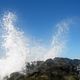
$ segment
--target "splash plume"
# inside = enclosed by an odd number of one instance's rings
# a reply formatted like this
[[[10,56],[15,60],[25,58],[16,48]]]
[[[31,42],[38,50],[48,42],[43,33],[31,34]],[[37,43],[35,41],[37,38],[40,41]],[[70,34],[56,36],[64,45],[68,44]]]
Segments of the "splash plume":
[[[67,37],[66,39],[66,37],[69,30],[69,22],[67,21],[62,21],[62,22],[56,25],[57,29],[57,30],[54,36],[53,37],[52,41],[50,46],[51,46],[47,52],[46,56],[45,54],[44,56],[44,60],[49,59],[47,58],[52,58],[56,57],[60,55],[60,52],[61,54],[66,46]]]
[[[1,47],[3,50],[4,51],[0,54],[5,53],[5,57],[4,55],[3,58],[0,59],[0,80],[4,80],[2,79],[6,76],[10,76],[9,75],[14,72],[18,72],[22,71],[22,70],[25,66],[25,62],[28,62],[36,60],[45,60],[49,58],[53,58],[59,55],[60,55],[60,54],[63,50],[65,48],[66,42],[66,35],[68,31],[69,27],[68,29],[69,23],[64,21],[65,22],[61,22],[61,23],[56,25],[57,29],[58,28],[54,36],[53,37],[52,41],[48,48],[47,48],[44,46],[40,44],[38,44],[36,40],[34,42],[36,43],[32,43],[32,40],[29,40],[28,37],[26,38],[23,33],[23,32],[18,29],[17,28],[15,25],[14,21],[16,20],[16,16],[13,13],[9,12],[6,14],[4,14],[3,18],[1,23],[3,31],[2,38],[2,43]]]
[[[12,13],[10,12],[6,14],[4,14],[2,22],[2,24],[3,22],[2,27],[4,31],[2,38],[3,38],[2,44],[2,48],[3,48],[5,53],[5,57],[1,58],[0,61],[0,77],[1,79],[0,80],[4,78],[2,77],[4,77],[11,74],[12,73],[17,71],[21,71],[22,69],[23,67],[24,69],[26,59],[27,57],[27,61],[29,56],[28,55],[29,51],[28,44],[28,40],[24,38],[26,37],[23,36],[23,32],[19,31],[14,25],[14,23],[13,25],[15,18],[16,20],[16,16]]]

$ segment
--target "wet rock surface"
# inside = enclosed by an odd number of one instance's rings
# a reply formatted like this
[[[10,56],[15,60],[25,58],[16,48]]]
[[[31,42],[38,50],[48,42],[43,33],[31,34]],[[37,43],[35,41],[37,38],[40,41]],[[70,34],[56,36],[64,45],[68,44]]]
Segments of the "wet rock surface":
[[[7,77],[7,80],[79,80],[79,76],[78,78],[79,74],[79,70],[78,72],[77,67],[80,63],[80,60],[76,59],[72,59],[74,60],[67,58],[61,58],[57,57],[53,59],[49,59],[45,61],[35,61],[31,63],[27,63],[26,66],[26,70],[23,72],[26,74],[22,74],[18,72],[16,72],[11,74],[10,77]]]

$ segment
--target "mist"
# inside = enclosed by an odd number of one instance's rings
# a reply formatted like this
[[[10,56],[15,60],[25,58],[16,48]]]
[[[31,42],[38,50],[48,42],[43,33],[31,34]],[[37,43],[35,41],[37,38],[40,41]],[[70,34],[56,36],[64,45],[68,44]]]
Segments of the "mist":
[[[0,80],[4,80],[2,79],[6,76],[9,76],[11,73],[16,72],[22,72],[23,69],[25,69],[26,62],[29,62],[37,60],[45,60],[49,58],[54,58],[58,56],[63,52],[64,48],[66,48],[67,38],[68,37],[66,37],[69,30],[69,25],[68,21],[63,21],[59,23],[56,25],[56,29],[57,29],[51,40],[51,41],[50,45],[47,46],[50,46],[46,48],[46,47],[37,43],[35,39],[35,43],[33,44],[32,45],[32,40],[28,39],[30,38],[26,36],[24,36],[24,32],[19,29],[18,26],[15,25],[16,19],[16,15],[14,13],[10,12],[9,12],[4,14],[2,19],[1,22],[2,30],[1,45],[1,49],[3,49],[3,52],[1,53],[0,54],[3,54],[4,52],[4,56],[0,59]]]

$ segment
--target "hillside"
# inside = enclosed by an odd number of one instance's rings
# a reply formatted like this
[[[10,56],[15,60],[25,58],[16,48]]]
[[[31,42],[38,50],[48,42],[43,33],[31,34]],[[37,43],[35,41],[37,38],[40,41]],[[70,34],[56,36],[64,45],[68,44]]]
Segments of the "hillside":
[[[26,66],[26,70],[23,72],[26,74],[22,74],[18,72],[12,73],[8,79],[8,77],[4,77],[8,80],[79,80],[79,71],[77,69],[78,65],[79,67],[80,61],[80,60],[76,59],[72,59],[74,60],[66,58],[61,58],[57,57],[53,59],[49,59],[45,61],[35,61],[31,63],[27,63]]]

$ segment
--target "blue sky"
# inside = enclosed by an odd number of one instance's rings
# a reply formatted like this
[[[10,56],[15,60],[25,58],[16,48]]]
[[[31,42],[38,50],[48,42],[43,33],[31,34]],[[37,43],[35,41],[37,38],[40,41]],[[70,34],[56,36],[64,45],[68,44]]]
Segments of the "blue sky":
[[[27,34],[35,38],[36,39],[41,40],[45,43],[48,43],[52,37],[55,31],[55,25],[63,20],[69,19],[73,19],[73,22],[70,28],[70,30],[68,36],[68,41],[67,46],[68,48],[66,52],[65,50],[65,53],[60,56],[64,56],[62,57],[78,58],[76,57],[80,58],[80,0],[0,0],[0,14],[2,14],[6,11],[10,11],[16,13],[17,17],[18,15],[18,19],[17,23],[21,29],[26,33],[24,34]]]

